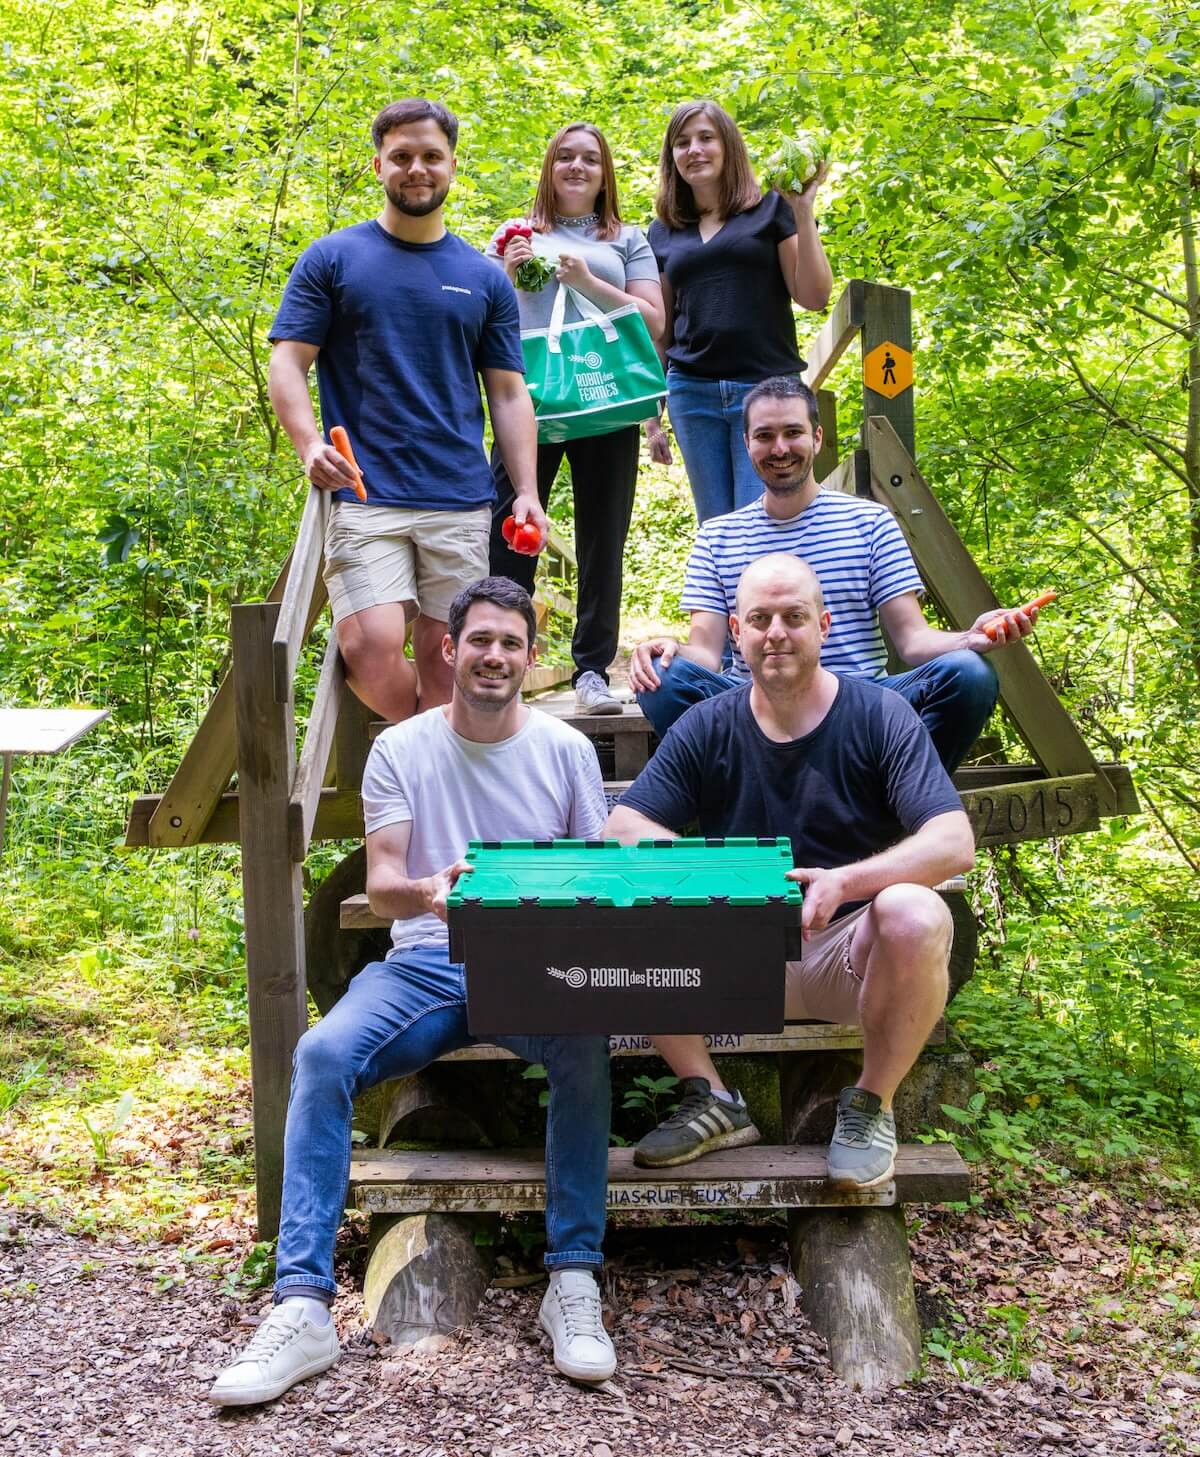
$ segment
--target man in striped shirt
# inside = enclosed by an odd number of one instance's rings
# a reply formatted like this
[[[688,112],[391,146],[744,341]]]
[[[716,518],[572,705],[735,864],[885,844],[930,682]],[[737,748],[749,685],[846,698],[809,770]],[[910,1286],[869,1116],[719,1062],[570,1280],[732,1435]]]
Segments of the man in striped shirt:
[[[719,671],[739,580],[748,564],[772,553],[786,553],[806,561],[818,575],[832,627],[821,655],[821,666],[832,673],[873,679],[901,694],[919,713],[947,770],[956,768],[992,713],[999,687],[986,653],[1031,631],[1038,612],[988,610],[966,632],[947,632],[927,624],[918,599],[924,586],[894,516],[883,504],[820,488],[811,470],[822,439],[815,396],[797,377],[774,377],[747,394],[743,413],[746,448],[765,489],[759,501],[702,524],[687,566],[682,604],[692,615],[686,644],[665,636],[640,644],[632,654],[629,679],[641,709],[660,737],[688,706],[750,681],[747,665],[735,646],[730,671]],[[888,676],[883,628],[911,671]]]

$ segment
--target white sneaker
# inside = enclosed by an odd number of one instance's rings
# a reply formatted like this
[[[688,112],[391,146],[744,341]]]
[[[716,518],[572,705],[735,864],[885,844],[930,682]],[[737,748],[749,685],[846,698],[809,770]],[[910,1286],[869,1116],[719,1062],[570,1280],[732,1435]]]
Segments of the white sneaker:
[[[285,1302],[273,1307],[260,1324],[243,1352],[219,1374],[209,1393],[209,1400],[220,1406],[246,1406],[273,1400],[302,1379],[326,1370],[339,1359],[340,1348],[333,1320],[317,1325],[299,1302]]]
[[[600,1382],[612,1376],[616,1368],[616,1357],[611,1339],[603,1326],[599,1286],[590,1273],[578,1269],[551,1273],[549,1287],[540,1307],[539,1323],[552,1339],[554,1364],[561,1373],[578,1381]]]
[[[608,685],[600,675],[592,670],[581,674],[575,685],[577,708],[582,713],[597,715],[614,715],[623,713],[623,705],[611,692]]]

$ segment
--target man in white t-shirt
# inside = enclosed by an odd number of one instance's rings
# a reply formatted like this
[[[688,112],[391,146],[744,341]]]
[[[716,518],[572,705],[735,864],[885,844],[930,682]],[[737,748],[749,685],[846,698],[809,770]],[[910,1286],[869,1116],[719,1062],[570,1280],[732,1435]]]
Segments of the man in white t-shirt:
[[[285,1164],[274,1305],[245,1350],[220,1374],[209,1395],[218,1405],[249,1405],[269,1400],[336,1361],[341,1351],[328,1307],[336,1293],[332,1260],[349,1171],[352,1098],[380,1081],[414,1073],[444,1053],[470,1045],[462,965],[449,961],[446,899],[469,866],[462,858],[470,839],[597,838],[607,815],[599,766],[590,741],[553,717],[521,705],[519,688],[534,657],[535,616],[527,592],[507,579],[488,577],[463,590],[450,606],[443,653],[454,678],[451,702],[386,730],[373,745],[363,782],[369,901],[375,913],[394,917],[390,956],[359,971],[333,1010],[301,1038],[296,1050],[285,1137]],[[544,1067],[548,1074],[546,1264],[551,1276],[539,1320],[553,1340],[555,1366],[576,1381],[602,1381],[615,1371],[615,1353],[602,1321],[598,1284],[605,1216],[610,1095],[607,1039],[599,1036],[505,1036],[488,1039]]]
[[[746,446],[765,493],[750,505],[706,521],[700,529],[687,565],[681,605],[691,613],[688,641],[660,637],[639,645],[631,656],[629,680],[642,710],[660,737],[690,705],[750,682],[750,671],[735,646],[729,672],[720,671],[740,576],[749,563],[778,552],[804,560],[816,574],[833,621],[821,658],[822,667],[840,676],[866,677],[896,691],[912,705],[930,734],[943,765],[953,773],[991,715],[998,693],[997,675],[985,655],[1033,631],[1038,609],[989,610],[963,632],[943,631],[927,623],[918,598],[924,586],[894,515],[884,504],[820,488],[812,469],[822,438],[815,395],[795,376],[765,379],[744,398],[743,415]],[[909,671],[889,676],[883,626]]]

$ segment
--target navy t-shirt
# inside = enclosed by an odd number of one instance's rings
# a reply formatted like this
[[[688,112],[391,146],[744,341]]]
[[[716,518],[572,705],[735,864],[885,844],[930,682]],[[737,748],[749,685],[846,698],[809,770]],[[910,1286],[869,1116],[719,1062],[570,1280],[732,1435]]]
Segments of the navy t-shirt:
[[[655,220],[647,237],[674,295],[674,332],[667,354],[669,363],[684,373],[714,379],[758,382],[774,375],[798,374],[805,367],[798,353],[791,296],[779,265],[778,243],[797,233],[791,205],[776,191],[768,191],[757,205],[731,217],[705,244],[700,237],[698,223],[674,230]]]
[[[269,337],[318,345],[317,370],[323,426],[344,425],[365,480],[369,504],[428,509],[470,510],[492,502],[495,484],[483,447],[483,414],[477,372],[488,367],[523,372],[517,304],[514,290],[504,273],[452,233],[430,244],[405,244],[373,220],[337,231],[310,244],[294,266]],[[352,488],[334,493],[337,500],[357,501]]]
[[[704,836],[789,835],[796,867],[841,868],[887,849],[937,815],[962,809],[962,803],[914,709],[895,692],[866,679],[839,677],[837,696],[822,723],[800,739],[777,744],[764,734],[750,710],[750,685],[696,704],[677,720],[620,803],[677,832],[697,819]]]

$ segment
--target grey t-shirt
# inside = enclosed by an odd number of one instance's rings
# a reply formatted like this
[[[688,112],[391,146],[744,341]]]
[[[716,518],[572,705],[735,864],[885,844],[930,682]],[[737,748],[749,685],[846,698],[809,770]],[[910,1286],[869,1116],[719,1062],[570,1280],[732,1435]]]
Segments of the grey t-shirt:
[[[594,227],[556,225],[544,234],[534,233],[531,242],[536,255],[553,258],[566,251],[584,259],[592,273],[599,279],[624,291],[630,281],[659,281],[659,268],[647,238],[640,228],[622,224],[618,236],[610,241],[596,239]],[[541,291],[532,293],[517,288],[521,330],[548,328],[555,295],[559,285],[552,279]],[[486,255],[503,265],[496,250],[496,242],[506,224],[498,228],[486,248]],[[577,321],[581,317],[569,298],[564,319],[568,323]]]
[[[606,819],[606,802],[595,748],[580,732],[541,710],[531,708],[522,727],[510,738],[489,744],[466,739],[451,730],[443,708],[434,708],[386,729],[374,742],[361,783],[366,833],[370,834],[390,824],[412,821],[406,873],[414,879],[431,875],[462,857],[470,839],[509,840],[598,837]],[[392,922],[393,949],[447,944],[447,926],[431,913]]]

